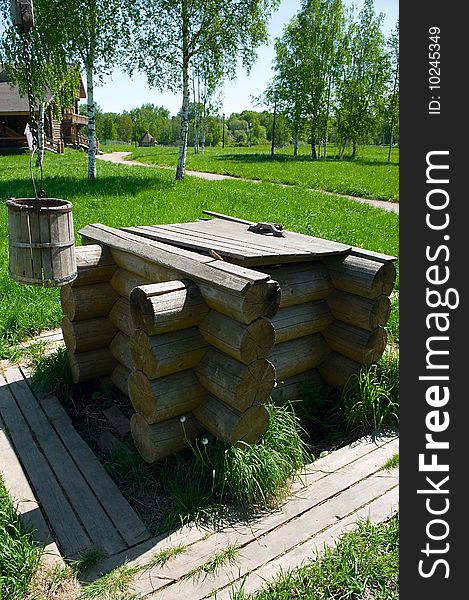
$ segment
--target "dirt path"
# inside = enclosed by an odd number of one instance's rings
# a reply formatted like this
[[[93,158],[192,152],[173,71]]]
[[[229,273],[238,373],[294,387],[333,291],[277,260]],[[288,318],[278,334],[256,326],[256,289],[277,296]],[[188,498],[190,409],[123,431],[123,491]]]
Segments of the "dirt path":
[[[314,192],[318,192],[326,195],[335,196],[371,205],[385,210],[391,212],[399,213],[399,203],[380,200],[375,200],[369,199],[317,189],[305,188],[309,191]],[[172,167],[152,165],[125,159],[132,152],[115,152],[107,154],[103,154],[96,157],[99,159],[117,164],[121,164],[154,168],[172,169]],[[212,173],[195,171],[186,169],[184,174],[212,181],[225,180],[237,180],[254,183],[262,183],[262,180],[257,180]],[[275,185],[287,188],[293,188],[298,187],[293,185],[269,182]]]

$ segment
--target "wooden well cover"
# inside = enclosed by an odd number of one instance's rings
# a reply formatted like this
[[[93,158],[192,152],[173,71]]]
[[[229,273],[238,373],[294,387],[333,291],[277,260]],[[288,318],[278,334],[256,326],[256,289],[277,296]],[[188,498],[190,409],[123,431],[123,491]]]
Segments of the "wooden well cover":
[[[276,237],[272,234],[256,233],[248,231],[248,224],[235,222],[216,218],[186,223],[131,227],[123,228],[124,230],[143,237],[176,246],[205,253],[215,252],[229,262],[250,266],[315,260],[325,257],[349,252],[352,248],[347,245],[290,231],[284,230],[284,237]]]

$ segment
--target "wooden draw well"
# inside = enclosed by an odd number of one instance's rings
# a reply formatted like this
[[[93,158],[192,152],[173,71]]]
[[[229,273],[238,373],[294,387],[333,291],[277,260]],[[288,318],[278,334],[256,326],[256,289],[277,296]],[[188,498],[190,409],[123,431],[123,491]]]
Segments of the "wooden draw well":
[[[7,201],[8,213],[9,247],[9,268],[11,277],[20,283],[48,287],[62,286],[74,280],[77,275],[74,242],[74,235],[72,215],[72,204],[68,201],[50,198],[30,199],[18,199],[12,198]]]
[[[379,359],[386,346],[385,326],[390,314],[390,298],[396,275],[393,257],[288,231],[281,237],[248,231],[245,224],[215,219],[187,223],[114,229],[97,223],[80,230],[85,245],[76,249],[78,278],[60,291],[64,315],[62,328],[75,383],[109,375],[116,386],[129,396],[135,412],[130,423],[136,445],[144,459],[150,463],[186,446],[188,441],[207,434],[232,442],[256,443],[267,429],[269,420],[265,404],[271,395],[277,400],[298,399],[301,384],[307,380],[313,385],[325,384],[341,389],[350,377]]]

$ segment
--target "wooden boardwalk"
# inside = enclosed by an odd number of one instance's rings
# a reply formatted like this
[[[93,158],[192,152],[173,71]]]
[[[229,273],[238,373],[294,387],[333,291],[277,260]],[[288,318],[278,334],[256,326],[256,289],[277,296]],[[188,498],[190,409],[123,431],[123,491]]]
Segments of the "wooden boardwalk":
[[[0,371],[0,469],[10,493],[18,502],[18,509],[26,523],[36,531],[36,539],[46,545],[46,550],[53,559],[77,558],[96,546],[101,548],[107,556],[83,576],[88,582],[124,563],[140,567],[132,588],[137,597],[160,600],[200,600],[211,597],[220,600],[228,600],[236,589],[242,587],[245,592],[255,591],[279,572],[301,564],[312,557],[327,544],[333,544],[340,534],[354,526],[358,518],[369,518],[374,521],[383,521],[398,509],[398,470],[383,470],[384,463],[398,451],[398,437],[394,433],[377,439],[365,438],[329,454],[310,465],[301,481],[295,483],[292,496],[279,509],[250,520],[212,529],[185,526],[167,535],[152,538],[90,449],[74,429],[68,416],[55,397],[38,398],[32,393],[27,373],[17,366],[4,365]],[[237,547],[236,557],[209,575],[202,566],[229,546]],[[179,545],[184,550],[161,567],[149,567],[152,558],[161,551]]]
[[[228,600],[236,589],[242,587],[245,592],[251,592],[263,586],[266,580],[274,577],[278,572],[301,564],[312,557],[327,544],[333,544],[339,535],[353,527],[359,518],[368,518],[376,522],[382,522],[398,510],[398,470],[383,470],[384,463],[398,451],[398,439],[394,434],[374,440],[366,438],[332,453],[309,466],[303,480],[294,485],[294,494],[280,509],[245,523],[238,523],[215,530],[185,526],[168,536],[151,539],[138,546],[102,562],[86,575],[90,580],[124,563],[141,568],[132,588],[138,597],[159,600],[198,600],[209,598]],[[207,574],[202,567],[215,555],[229,546],[236,546],[238,552],[235,559],[212,574]],[[184,551],[173,558],[163,567],[148,568],[148,564],[157,553],[176,546],[184,546]]]
[[[141,521],[122,495],[92,451],[74,429],[68,416],[56,398],[51,396],[39,399],[33,393],[29,385],[29,379],[18,366],[9,366],[0,373],[0,442],[1,470],[7,487],[14,498],[20,501],[19,510],[27,524],[36,530],[36,540],[50,546],[53,552],[56,546],[63,557],[78,558],[94,548],[99,548],[108,556],[118,553],[148,538],[149,534]]]

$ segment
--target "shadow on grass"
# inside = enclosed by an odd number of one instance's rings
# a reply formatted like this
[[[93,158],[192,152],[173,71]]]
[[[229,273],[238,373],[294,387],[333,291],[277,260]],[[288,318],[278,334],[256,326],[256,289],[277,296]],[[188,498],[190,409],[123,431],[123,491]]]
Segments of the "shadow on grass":
[[[399,164],[394,161],[388,162],[386,160],[375,159],[364,157],[359,155],[355,157],[347,156],[340,160],[336,159],[332,156],[327,157],[326,160],[322,159],[312,159],[311,155],[302,154],[296,157],[291,154],[286,154],[278,152],[273,157],[268,153],[241,153],[223,154],[212,157],[216,160],[221,161],[228,161],[242,163],[283,163],[287,162],[292,163],[332,164],[351,163],[367,166],[382,167],[387,167],[391,165],[397,166]]]
[[[0,157],[3,156],[21,155],[29,153],[29,150],[26,148],[0,148]]]
[[[166,177],[161,177],[157,171],[147,176],[140,174],[135,176],[121,175],[104,175],[94,180],[89,180],[82,177],[44,176],[44,187],[47,197],[69,199],[86,196],[132,196],[149,189],[160,190],[170,189],[176,184]],[[30,178],[26,176],[22,178],[11,179],[1,185],[0,190],[1,202],[5,203],[8,197],[22,198],[33,198],[33,187]],[[36,180],[36,185],[39,190],[39,180]]]

